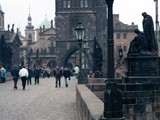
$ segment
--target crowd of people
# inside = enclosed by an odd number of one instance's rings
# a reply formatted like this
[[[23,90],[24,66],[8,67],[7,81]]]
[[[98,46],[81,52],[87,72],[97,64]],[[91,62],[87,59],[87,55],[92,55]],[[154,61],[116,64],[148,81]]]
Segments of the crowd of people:
[[[14,90],[18,89],[17,83],[20,78],[22,82],[22,89],[24,90],[26,89],[26,85],[30,85],[33,84],[33,80],[31,79],[34,79],[34,83],[35,85],[40,83],[39,77],[40,78],[50,77],[54,77],[55,79],[55,87],[61,87],[61,78],[64,77],[65,83],[65,87],[68,87],[69,81],[70,80],[72,75],[78,76],[79,70],[78,66],[76,65],[72,71],[69,67],[61,67],[57,66],[53,69],[51,69],[48,67],[44,69],[37,67],[33,70],[29,67],[29,68],[26,66],[20,68],[19,66],[15,65],[14,66],[10,72],[14,82],[13,88],[16,89]],[[1,83],[4,83],[6,81],[7,73],[6,69],[2,66],[0,66]]]

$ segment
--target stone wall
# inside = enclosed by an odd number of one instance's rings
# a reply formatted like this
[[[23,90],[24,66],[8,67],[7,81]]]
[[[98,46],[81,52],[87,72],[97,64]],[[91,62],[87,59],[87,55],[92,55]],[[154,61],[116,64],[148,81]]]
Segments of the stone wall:
[[[118,84],[117,83],[117,88],[122,91],[123,101],[123,110],[124,116],[126,119],[127,120],[160,120],[160,86],[159,77],[157,78],[151,77],[153,78],[147,77],[145,78],[147,79],[140,77],[136,77],[136,81],[132,76],[132,83],[129,79],[130,83],[126,83],[125,79],[122,80],[118,79],[116,80]],[[105,79],[103,78],[89,78],[88,80],[88,84],[86,85],[97,97],[103,101],[104,97],[105,83]],[[147,83],[143,81],[153,81]],[[140,82],[141,81],[139,84],[138,81]],[[136,82],[138,82],[137,83],[133,83]]]
[[[102,101],[95,95],[84,85],[77,85],[76,92],[76,106],[79,114],[80,120],[99,120],[100,117],[103,113],[104,106]]]

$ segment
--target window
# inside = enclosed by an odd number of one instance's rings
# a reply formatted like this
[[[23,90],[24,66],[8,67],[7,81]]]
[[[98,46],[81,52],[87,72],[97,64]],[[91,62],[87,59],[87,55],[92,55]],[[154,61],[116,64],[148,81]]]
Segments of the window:
[[[127,34],[125,33],[123,33],[123,39],[127,39]]]
[[[126,52],[127,50],[127,46],[123,46],[123,51]]]
[[[30,32],[28,38],[29,41],[28,42],[29,44],[32,43],[32,34]]]
[[[71,8],[71,1],[69,0],[68,3],[67,7],[70,8]]]
[[[2,18],[0,16],[0,26],[2,26]]]
[[[46,54],[46,47],[44,50],[44,54]]]
[[[53,42],[51,42],[51,47],[53,47]]]
[[[66,1],[63,1],[63,8],[66,8]]]
[[[85,0],[85,6],[87,9],[88,5],[88,0]]]
[[[120,33],[117,33],[116,36],[117,39],[120,39]]]
[[[82,0],[80,2],[80,7],[83,8],[84,6],[84,1]]]
[[[41,54],[43,54],[43,49],[41,49]]]
[[[117,52],[118,54],[120,47],[121,49],[121,46],[117,46]]]
[[[121,27],[120,23],[117,23],[116,26],[117,29],[121,29]]]
[[[56,47],[56,41],[54,41],[53,44],[54,47]]]

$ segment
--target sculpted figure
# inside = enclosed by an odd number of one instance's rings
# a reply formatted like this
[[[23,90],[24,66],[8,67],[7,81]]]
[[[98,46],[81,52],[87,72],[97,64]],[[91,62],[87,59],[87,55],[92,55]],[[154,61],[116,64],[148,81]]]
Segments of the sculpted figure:
[[[134,32],[138,35],[131,41],[129,50],[128,54],[136,53],[137,54],[147,54],[148,46],[147,48],[148,45],[146,40],[144,34],[137,29],[134,30]]]
[[[143,21],[142,22],[144,35],[148,44],[148,51],[153,53],[157,52],[158,47],[157,46],[157,41],[155,40],[154,31],[154,25],[152,17],[145,12],[142,13],[143,19]]]

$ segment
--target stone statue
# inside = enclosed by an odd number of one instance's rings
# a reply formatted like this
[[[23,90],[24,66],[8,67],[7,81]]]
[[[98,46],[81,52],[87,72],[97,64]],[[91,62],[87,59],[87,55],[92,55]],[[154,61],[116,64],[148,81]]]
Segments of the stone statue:
[[[53,20],[51,20],[51,28],[53,28]]]
[[[8,31],[10,31],[10,24],[8,24]]]
[[[143,32],[144,33],[140,32],[137,28],[134,32],[138,35],[131,41],[130,46],[128,53],[128,55],[154,55],[152,54],[157,55],[158,47],[157,42],[155,38],[154,31],[154,25],[152,17],[145,12],[143,12],[142,15],[144,17],[142,22],[143,28]]]
[[[145,12],[142,13],[143,19],[143,21],[142,22],[144,35],[146,39],[146,40],[148,43],[148,51],[152,53],[158,52],[157,51],[158,47],[157,42],[155,39],[154,32],[154,25],[152,17]]]
[[[148,49],[147,45],[148,46],[146,39],[143,33],[141,32],[137,29],[134,30],[134,32],[138,35],[131,41],[130,46],[128,53],[128,55],[133,54],[147,54]]]
[[[96,74],[98,74],[94,76],[100,77],[101,75],[100,76],[101,72],[101,68],[103,64],[103,60],[102,49],[99,44],[97,40],[96,39],[95,37],[94,40],[94,50],[92,55],[93,61],[93,72]]]
[[[14,32],[14,24],[12,24],[11,32]]]

